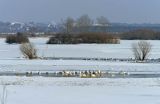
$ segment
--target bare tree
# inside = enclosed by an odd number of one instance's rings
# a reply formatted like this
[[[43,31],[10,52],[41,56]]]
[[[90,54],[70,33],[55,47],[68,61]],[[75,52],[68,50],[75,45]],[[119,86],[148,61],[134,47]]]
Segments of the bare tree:
[[[69,17],[65,20],[64,24],[65,32],[68,33],[72,33],[73,32],[74,24],[74,19],[70,17]]]
[[[86,14],[84,15],[83,15],[79,18],[77,19],[76,24],[76,28],[77,26],[80,31],[81,32],[88,32],[90,26],[91,27],[93,24],[93,20]]]
[[[97,27],[98,28],[100,29],[97,29],[101,31],[99,32],[106,32],[108,25],[109,27],[109,22],[107,18],[103,16],[99,16],[101,17],[96,18],[96,23],[98,24]]]
[[[96,19],[97,24],[104,26],[108,26],[109,24],[109,22],[107,18],[103,16],[101,16]]]
[[[21,44],[20,49],[21,53],[27,58],[29,59],[33,59],[37,58],[37,51],[32,43],[23,43],[25,44]]]
[[[137,43],[132,44],[132,48],[133,54],[136,60],[143,61],[147,58],[152,48],[152,46],[149,42],[145,41],[140,41]]]

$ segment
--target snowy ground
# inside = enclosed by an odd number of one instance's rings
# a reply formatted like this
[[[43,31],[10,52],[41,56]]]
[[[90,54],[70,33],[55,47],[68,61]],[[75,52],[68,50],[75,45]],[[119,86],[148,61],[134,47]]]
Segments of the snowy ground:
[[[46,87],[34,86],[10,86],[8,89],[9,94],[7,99],[8,101],[8,103],[6,104],[90,104],[88,103],[97,104],[159,104],[160,102],[160,96],[159,92],[160,88],[158,87],[144,87],[146,88],[138,87],[116,87],[112,86],[102,87],[92,87],[94,86],[88,87],[89,86],[81,87],[70,87],[66,86],[60,87],[44,86]]]
[[[90,57],[95,58],[93,57],[109,58],[133,58],[131,48],[132,43],[138,42],[135,40],[121,40],[121,43],[119,44],[86,44],[68,45],[49,45],[45,44],[48,39],[49,38],[33,38],[29,40],[33,43],[34,43],[38,50],[39,54],[39,56],[59,57]],[[8,59],[19,57],[21,57],[21,55],[18,48],[19,48],[19,45],[9,45],[5,43],[5,39],[0,39],[0,59],[5,59],[10,58]],[[159,58],[160,56],[160,52],[159,54],[160,48],[160,41],[156,40],[152,40],[150,41],[153,47],[152,52],[150,56],[150,58]]]
[[[119,44],[86,44],[68,45],[49,45],[45,44],[48,39],[49,38],[33,38],[29,40],[35,44],[39,51],[39,56],[44,56],[67,57],[100,57],[105,58],[103,57],[112,58],[132,58],[131,46],[133,42],[134,43],[138,41],[136,40],[121,40],[121,43]],[[20,52],[18,51],[19,45],[9,45],[5,43],[5,39],[0,39],[0,52],[1,58],[7,58],[2,56],[8,56],[8,58],[11,58],[20,57]],[[154,58],[160,57],[160,52],[159,54],[160,46],[159,41],[153,40],[152,42],[152,40],[150,41],[153,47],[152,54],[150,55],[153,59]],[[12,54],[9,53],[12,52]]]
[[[22,59],[22,55],[19,50],[19,45],[15,44],[11,45],[9,45],[5,43],[5,39],[0,39],[0,70],[52,70],[92,70],[96,69],[101,70],[135,70],[139,71],[146,70],[146,71],[150,70],[155,71],[159,71],[159,68],[160,64],[146,63],[139,63],[119,62],[112,62],[96,61],[92,61],[72,60],[28,60]],[[133,58],[131,48],[132,43],[138,42],[136,41],[123,40],[122,39],[121,44],[87,44],[67,45],[49,45],[45,44],[48,39],[49,38],[33,38],[29,41],[33,42],[38,50],[38,54],[41,58],[42,56],[49,57],[79,57],[100,58]],[[154,41],[150,41],[153,47],[152,51],[149,58],[159,58],[160,56],[160,41],[152,40]]]
[[[2,90],[4,85],[7,85],[7,104],[90,104],[88,103],[97,104],[160,104],[160,78],[101,78],[97,79],[67,78],[38,77],[25,77],[11,76],[13,77],[5,76],[0,76],[0,96],[2,99]],[[92,61],[72,60],[28,60],[21,58],[22,56],[19,50],[19,45],[15,44],[11,45],[6,44],[4,39],[0,39],[0,71],[4,71],[39,70],[92,70],[96,69],[100,70],[127,71],[145,71],[160,72],[160,63],[141,63],[119,62]],[[29,40],[34,43],[38,50],[38,55],[47,57],[78,57],[101,58],[133,58],[131,48],[132,43],[137,41],[131,41],[125,40],[121,41],[121,44],[88,44],[66,45],[46,45],[45,43],[49,38],[33,38]],[[152,52],[149,58],[160,58],[160,41],[150,41],[153,46]]]
[[[160,79],[158,78],[148,78],[144,79],[142,78],[138,79],[134,78],[128,79],[110,79],[106,78],[100,79],[92,79],[70,78],[54,78],[34,77],[0,77],[1,82],[0,83],[0,89],[2,89],[3,85],[7,83],[7,99],[6,97],[7,104],[86,104],[90,103],[95,104],[128,104],[159,104],[160,102]],[[0,90],[0,95],[2,95],[2,90]]]

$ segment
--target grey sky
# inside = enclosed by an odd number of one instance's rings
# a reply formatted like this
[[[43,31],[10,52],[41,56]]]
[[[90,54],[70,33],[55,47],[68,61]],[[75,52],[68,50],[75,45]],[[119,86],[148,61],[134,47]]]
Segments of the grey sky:
[[[53,21],[57,22],[61,20],[61,18],[65,18],[69,16],[76,18],[83,14],[87,14],[94,19],[95,17],[100,16],[106,16],[111,22],[115,22],[136,23],[160,23],[160,11],[159,13],[160,7],[160,0],[0,0],[0,21],[19,21],[26,22],[30,21],[43,22],[48,22]]]

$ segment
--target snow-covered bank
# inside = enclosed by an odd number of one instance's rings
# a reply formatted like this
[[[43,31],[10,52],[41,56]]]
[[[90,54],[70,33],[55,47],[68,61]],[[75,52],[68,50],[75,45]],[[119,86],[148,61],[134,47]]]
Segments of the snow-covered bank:
[[[75,86],[82,86],[80,87],[89,86],[104,86],[108,87],[110,86],[117,87],[115,86],[124,87],[150,87],[155,86],[160,87],[160,78],[62,78],[44,77],[21,77],[15,76],[11,77],[5,76],[0,76],[0,85],[17,86],[17,85],[28,86],[66,86],[70,87]]]
[[[145,88],[139,87],[131,87],[127,88],[119,87],[64,87],[66,86],[60,87],[55,87],[49,86],[45,87],[29,86],[10,86],[9,88],[8,86],[7,104],[90,104],[88,103],[97,104],[144,104],[159,104],[160,102],[160,98],[159,100],[160,94],[159,95],[160,88],[158,87],[149,87]]]
[[[120,62],[112,62],[98,61],[94,61],[70,60],[0,60],[0,71],[24,71],[41,70],[47,71],[52,70],[50,71],[57,70],[103,70],[120,71],[154,71],[158,72],[160,71],[159,66],[160,68],[160,64],[156,63],[138,63]]]
[[[33,77],[0,77],[1,82],[0,83],[0,95],[2,94],[2,90],[3,84],[8,84],[7,87],[7,104],[83,104],[81,103],[86,104],[90,103],[95,104],[107,104],[105,103],[114,104],[159,104],[160,102],[159,98],[160,96],[160,79],[155,78],[135,79],[137,78],[129,79],[106,79],[108,78],[102,79],[91,79],[69,78],[55,78]]]

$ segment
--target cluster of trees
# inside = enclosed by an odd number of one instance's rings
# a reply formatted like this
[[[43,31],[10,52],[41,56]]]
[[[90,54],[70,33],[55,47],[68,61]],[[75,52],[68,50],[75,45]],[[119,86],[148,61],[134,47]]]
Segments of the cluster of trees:
[[[160,32],[152,31],[154,30],[144,29],[137,29],[139,30],[129,31],[131,32],[126,32],[119,34],[118,34],[121,39],[132,40],[138,40],[136,39],[141,40],[159,40],[160,38]]]
[[[91,32],[91,28],[94,24],[96,26],[99,31],[97,32],[106,32],[106,30],[110,23],[109,22],[107,18],[103,16],[97,17],[96,20],[97,21],[95,21],[89,17],[89,16],[85,14],[85,15],[80,16],[77,20],[76,18],[76,20],[70,17],[69,17],[63,21],[62,21],[61,25],[62,23],[62,32],[68,33],[69,34],[75,32],[73,33],[78,32],[78,33],[85,32]]]
[[[115,44],[119,44],[120,42],[119,38],[115,37],[114,35],[105,33],[81,33],[77,34],[57,34],[53,37],[51,37],[47,43],[48,44],[71,44],[86,43],[106,43]]]

